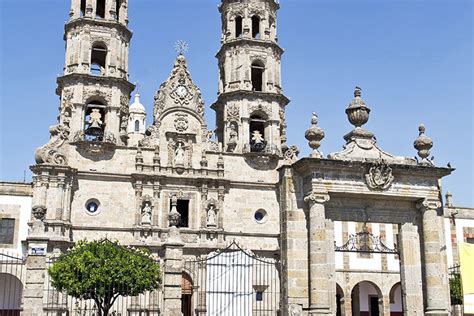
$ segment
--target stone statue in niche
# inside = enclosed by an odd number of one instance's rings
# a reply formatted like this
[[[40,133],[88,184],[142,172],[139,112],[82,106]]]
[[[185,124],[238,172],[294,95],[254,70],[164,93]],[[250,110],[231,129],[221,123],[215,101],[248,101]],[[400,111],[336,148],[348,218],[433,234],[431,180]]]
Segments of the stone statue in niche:
[[[185,155],[185,149],[182,143],[180,141],[175,151],[175,165],[184,165]]]
[[[215,207],[215,205],[211,204],[208,209],[207,212],[207,227],[216,227],[217,225],[217,211]]]
[[[144,225],[151,225],[152,217],[152,208],[151,203],[150,201],[146,201],[142,209],[141,216],[142,216],[141,220],[141,224]]]

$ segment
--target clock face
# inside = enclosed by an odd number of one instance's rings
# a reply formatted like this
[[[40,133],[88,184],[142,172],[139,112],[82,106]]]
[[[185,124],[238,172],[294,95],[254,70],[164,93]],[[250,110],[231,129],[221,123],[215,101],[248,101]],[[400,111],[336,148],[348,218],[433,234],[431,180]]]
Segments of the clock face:
[[[188,92],[187,88],[185,86],[181,85],[176,88],[176,94],[181,98],[183,98],[187,96]]]

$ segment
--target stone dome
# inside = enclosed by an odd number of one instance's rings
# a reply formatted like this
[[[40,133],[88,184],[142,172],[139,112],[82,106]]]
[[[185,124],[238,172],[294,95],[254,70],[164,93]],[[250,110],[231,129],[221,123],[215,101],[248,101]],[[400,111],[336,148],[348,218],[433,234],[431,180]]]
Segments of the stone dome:
[[[129,109],[130,113],[141,113],[145,114],[145,109],[144,105],[140,103],[140,94],[138,93],[136,93],[134,103],[131,104]]]

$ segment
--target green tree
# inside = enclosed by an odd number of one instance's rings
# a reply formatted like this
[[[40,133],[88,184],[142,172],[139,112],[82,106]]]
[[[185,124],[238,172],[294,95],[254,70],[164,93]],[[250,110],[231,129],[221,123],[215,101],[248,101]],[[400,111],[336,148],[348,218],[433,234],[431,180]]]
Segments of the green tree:
[[[79,299],[91,299],[97,304],[99,316],[106,316],[116,300],[119,296],[135,296],[158,288],[161,281],[160,267],[146,250],[124,247],[115,242],[104,239],[97,241],[79,241],[72,249],[58,257],[54,263],[48,270],[51,280],[52,286],[59,291]]]
[[[450,287],[451,305],[462,305],[463,303],[463,295],[462,290],[461,277],[460,273],[455,273],[450,276],[449,283]]]

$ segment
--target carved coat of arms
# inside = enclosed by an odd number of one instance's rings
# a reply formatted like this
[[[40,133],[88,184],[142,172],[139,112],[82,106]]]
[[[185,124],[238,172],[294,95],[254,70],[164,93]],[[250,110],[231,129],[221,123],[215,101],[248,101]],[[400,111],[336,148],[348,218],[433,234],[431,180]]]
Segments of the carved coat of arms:
[[[366,182],[369,189],[374,190],[387,190],[391,185],[394,179],[392,173],[392,169],[385,161],[381,160],[372,165],[369,170],[368,174],[365,175]]]
[[[186,114],[176,114],[175,121],[174,119],[174,124],[176,131],[181,132],[179,133],[185,132],[188,128],[188,118]]]

